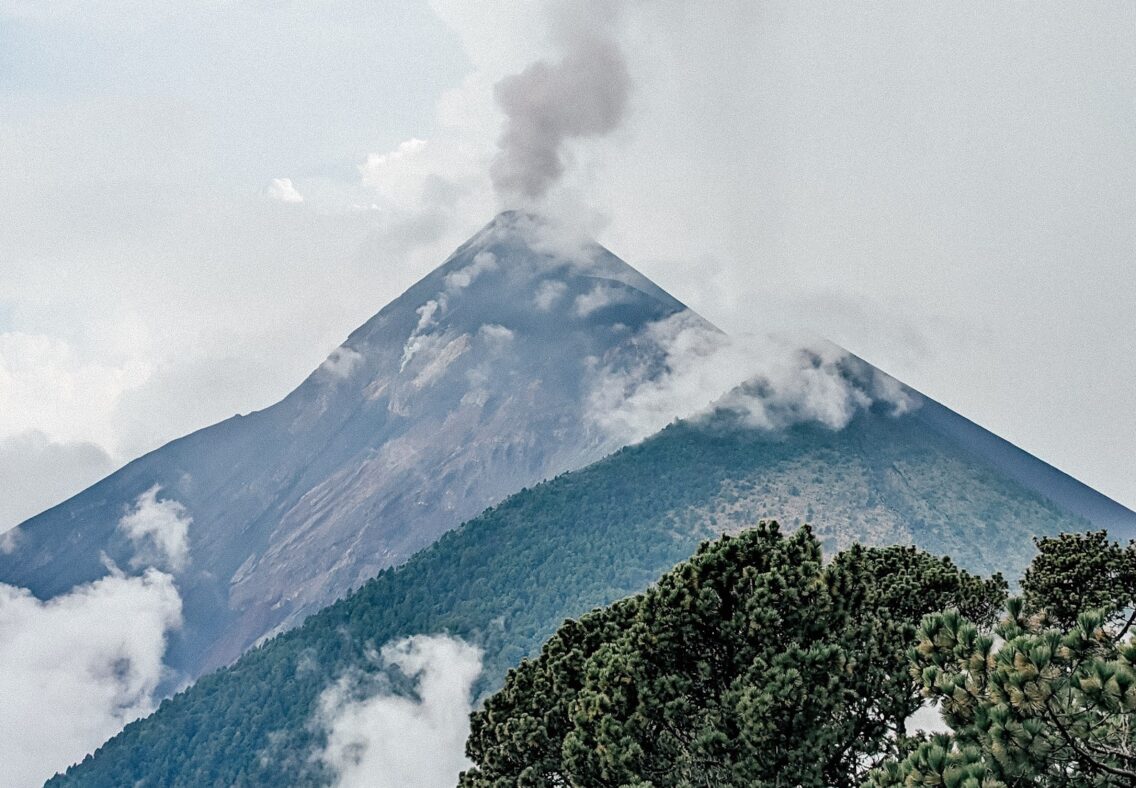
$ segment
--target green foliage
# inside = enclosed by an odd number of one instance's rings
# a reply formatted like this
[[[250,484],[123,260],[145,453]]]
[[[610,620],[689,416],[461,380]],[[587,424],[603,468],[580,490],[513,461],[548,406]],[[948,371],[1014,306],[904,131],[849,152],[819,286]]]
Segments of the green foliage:
[[[1055,626],[1067,629],[1074,627],[1081,612],[1100,609],[1107,617],[1119,616],[1136,601],[1136,542],[1125,547],[1110,541],[1105,530],[1083,534],[1067,533],[1035,540],[1039,551],[1022,579],[1022,589],[1026,608],[1032,612],[1044,611]]]
[[[462,776],[462,786],[647,785],[764,785],[849,786],[859,784],[872,763],[896,751],[904,734],[904,720],[921,704],[916,686],[905,673],[905,658],[918,621],[929,611],[954,606],[981,620],[989,620],[1005,599],[1005,583],[998,576],[986,582],[913,548],[853,548],[823,567],[820,544],[807,526],[786,538],[774,522],[703,547],[645,592],[563,625],[544,647],[540,656],[510,672],[503,688],[475,713],[467,751],[477,767]]]
[[[910,654],[912,674],[922,686],[926,697],[938,703],[952,734],[932,738],[902,759],[890,762],[871,776],[870,786],[1132,786],[1136,781],[1136,645],[1128,634],[1133,619],[1117,618],[1117,607],[1131,603],[1136,587],[1126,567],[1130,552],[1104,542],[1098,533],[1041,541],[1041,553],[1027,572],[1026,600],[1010,600],[1008,615],[994,631],[1004,644],[956,611],[931,614],[920,626],[917,644]],[[1089,567],[1106,572],[1103,584],[1085,570]]]
[[[978,747],[956,744],[949,735],[932,735],[923,740],[913,740],[915,747],[903,761],[891,760],[872,772],[866,784],[867,788],[934,786],[944,788],[1006,788],[1006,784],[990,775],[983,759],[982,752]]]

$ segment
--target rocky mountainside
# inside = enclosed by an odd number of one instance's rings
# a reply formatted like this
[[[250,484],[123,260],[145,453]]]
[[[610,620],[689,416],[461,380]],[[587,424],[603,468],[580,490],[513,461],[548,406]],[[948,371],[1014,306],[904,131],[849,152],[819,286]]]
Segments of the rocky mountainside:
[[[264,635],[290,626],[390,566],[399,564],[452,528],[516,490],[601,458],[623,442],[589,417],[589,396],[600,368],[626,367],[630,374],[651,376],[664,357],[644,328],[675,315],[715,330],[602,246],[570,237],[548,222],[515,212],[498,216],[440,266],[358,329],[285,400],[260,412],[235,417],[161,447],[58,506],[20,525],[0,542],[0,582],[23,586],[45,599],[106,574],[108,559],[124,570],[142,571],[136,542],[122,526],[123,517],[147,496],[189,522],[179,560],[159,565],[174,572],[184,603],[185,625],[174,637],[167,659],[176,670],[191,677],[232,660]]]

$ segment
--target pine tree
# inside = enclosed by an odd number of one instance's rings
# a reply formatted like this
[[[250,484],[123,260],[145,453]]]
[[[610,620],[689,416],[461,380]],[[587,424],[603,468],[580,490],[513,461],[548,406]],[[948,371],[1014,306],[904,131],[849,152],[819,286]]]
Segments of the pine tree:
[[[861,783],[870,767],[904,747],[903,722],[920,704],[919,688],[906,671],[906,651],[923,615],[951,606],[988,623],[1005,598],[1005,584],[998,576],[986,582],[912,548],[851,549],[824,566],[820,546],[807,526],[785,537],[775,523],[762,523],[755,529],[702,546],[693,558],[677,566],[648,591],[564,624],[545,645],[539,657],[522,663],[474,717],[467,752],[476,767],[462,775],[461,786],[735,785],[852,786]]]
[[[1009,601],[1007,618],[989,635],[957,611],[930,615],[920,626],[917,644],[911,653],[911,670],[928,698],[939,703],[951,733],[930,738],[903,758],[883,765],[869,780],[872,787],[934,785],[964,788],[1015,786],[1136,786],[1136,647],[1131,636],[1133,613],[1128,609],[1136,596],[1131,547],[1120,548],[1098,533],[1063,536],[1039,542],[1039,553],[1023,580],[1024,598]]]

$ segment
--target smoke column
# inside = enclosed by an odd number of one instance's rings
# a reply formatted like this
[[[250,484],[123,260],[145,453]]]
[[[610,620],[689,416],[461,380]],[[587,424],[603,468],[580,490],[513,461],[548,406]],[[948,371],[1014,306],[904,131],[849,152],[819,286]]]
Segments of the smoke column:
[[[495,99],[506,115],[505,129],[498,141],[499,150],[490,168],[495,190],[503,200],[537,200],[545,196],[564,173],[563,148],[568,139],[602,136],[618,128],[626,109],[631,83],[623,53],[611,34],[616,22],[615,4],[593,2],[561,7],[552,20],[554,39],[561,48],[562,58],[553,64],[543,59],[532,63],[519,73],[502,78],[495,86]]]

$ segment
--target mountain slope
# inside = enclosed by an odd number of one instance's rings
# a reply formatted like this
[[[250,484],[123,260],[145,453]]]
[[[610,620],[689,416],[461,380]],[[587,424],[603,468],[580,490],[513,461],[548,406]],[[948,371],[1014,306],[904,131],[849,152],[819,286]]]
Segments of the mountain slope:
[[[157,501],[176,501],[188,519],[188,559],[177,577],[186,623],[171,644],[167,662],[189,678],[230,661],[267,633],[289,627],[389,566],[397,565],[446,531],[523,486],[594,461],[623,443],[588,418],[589,397],[597,365],[627,365],[628,374],[654,375],[663,352],[642,334],[644,327],[674,315],[715,330],[621,260],[594,243],[567,238],[549,223],[524,214],[506,213],[497,217],[441,265],[355,332],[297,389],[269,409],[224,421],[163,446],[60,505],[22,524],[0,541],[0,582],[26,587],[43,599],[105,575],[107,558],[128,571],[136,570],[135,544],[118,524],[129,509],[152,489]]]
[[[702,539],[774,516],[788,525],[807,518],[830,548],[861,540],[872,544],[909,543],[955,556],[962,566],[981,573],[1000,569],[1014,580],[1032,555],[1031,535],[1087,528],[1088,521],[1063,511],[952,438],[948,429],[930,429],[919,410],[895,417],[878,406],[859,413],[842,431],[806,424],[776,432],[748,429],[731,412],[697,423],[683,422],[586,468],[520,492],[445,536],[401,567],[384,571],[356,592],[167,702],[151,718],[132,724],[53,786],[322,784],[332,777],[314,756],[324,741],[315,720],[319,694],[352,670],[373,671],[372,649],[395,637],[448,631],[481,645],[486,653],[481,689],[499,686],[506,670],[535,649],[565,619],[641,589],[664,570],[691,553]]]
[[[933,400],[923,397],[923,404],[915,415],[919,422],[1000,471],[1027,488],[1043,496],[1064,510],[1088,520],[1097,528],[1107,530],[1117,539],[1136,539],[1136,513],[976,424]]]

